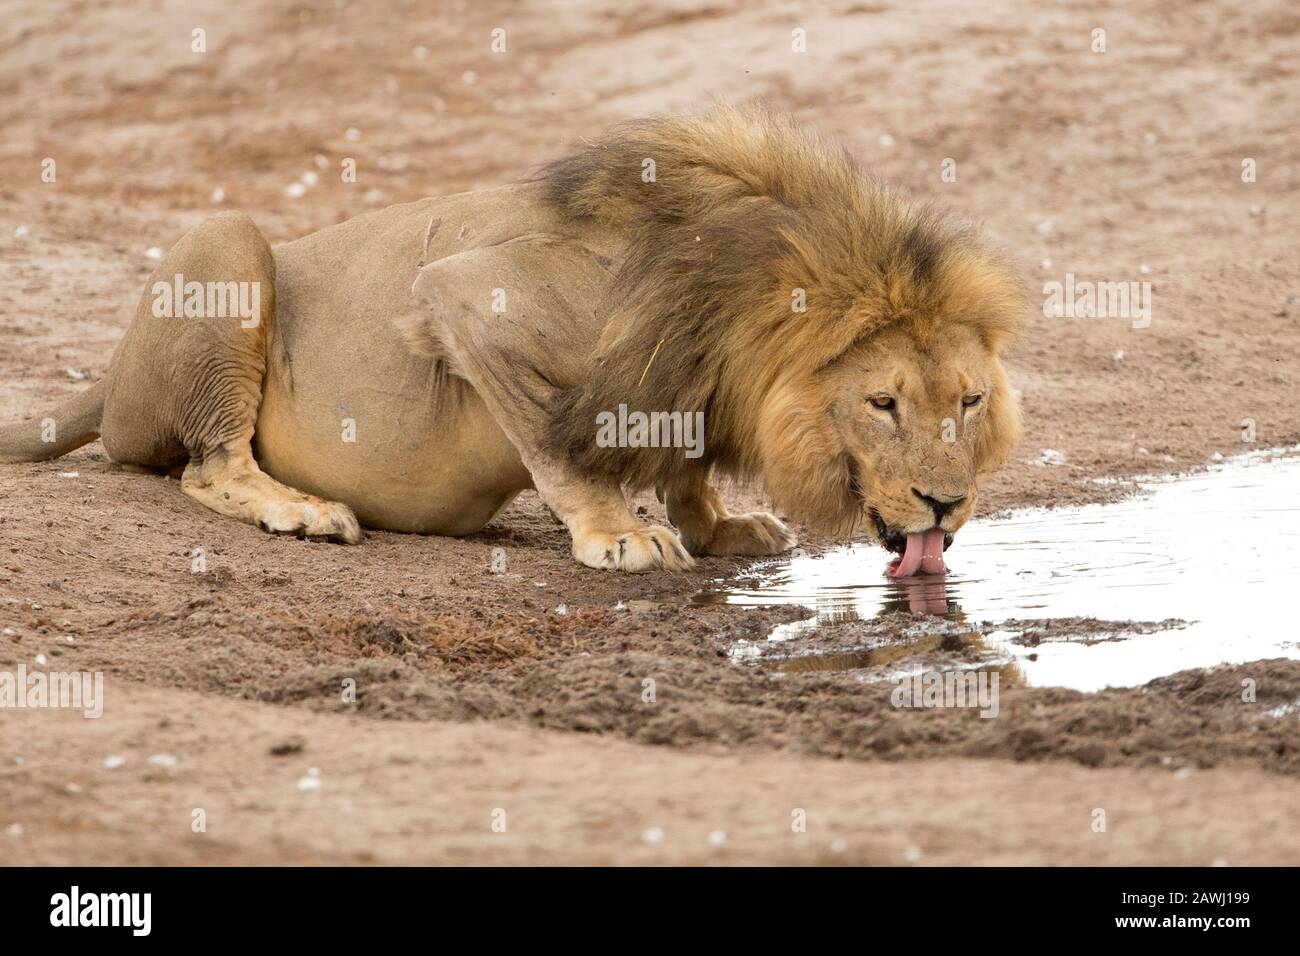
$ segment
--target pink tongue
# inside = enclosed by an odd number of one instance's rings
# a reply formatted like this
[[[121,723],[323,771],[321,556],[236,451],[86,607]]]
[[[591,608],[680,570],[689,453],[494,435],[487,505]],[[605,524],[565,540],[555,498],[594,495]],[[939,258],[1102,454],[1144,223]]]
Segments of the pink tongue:
[[[915,533],[906,535],[906,546],[903,555],[892,563],[887,571],[890,577],[899,578],[912,576],[919,570],[935,574],[946,574],[946,566],[943,559],[943,548],[944,532],[939,526],[922,533]]]

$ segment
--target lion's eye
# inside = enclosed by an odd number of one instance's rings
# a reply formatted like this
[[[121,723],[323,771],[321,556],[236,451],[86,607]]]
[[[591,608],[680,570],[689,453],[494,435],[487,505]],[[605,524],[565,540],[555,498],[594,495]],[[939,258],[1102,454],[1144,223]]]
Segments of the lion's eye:
[[[963,397],[962,402],[963,407],[969,408],[978,405],[982,399],[982,395],[978,394]]]
[[[890,396],[874,396],[868,399],[871,405],[878,409],[885,410],[893,410],[896,406],[896,402],[894,398]]]

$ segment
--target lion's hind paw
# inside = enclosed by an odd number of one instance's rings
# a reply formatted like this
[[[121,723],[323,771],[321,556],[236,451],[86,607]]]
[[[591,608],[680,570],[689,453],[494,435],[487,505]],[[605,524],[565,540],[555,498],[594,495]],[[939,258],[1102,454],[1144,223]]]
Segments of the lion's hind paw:
[[[270,533],[324,538],[350,544],[359,543],[364,537],[359,523],[350,508],[342,504],[309,497],[302,501],[264,503],[258,514],[257,524]]]

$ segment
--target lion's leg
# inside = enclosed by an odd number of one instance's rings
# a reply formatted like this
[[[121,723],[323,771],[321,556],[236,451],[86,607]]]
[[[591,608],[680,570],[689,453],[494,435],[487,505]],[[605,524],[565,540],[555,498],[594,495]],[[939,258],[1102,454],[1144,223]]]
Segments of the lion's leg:
[[[430,307],[406,323],[411,344],[446,361],[451,371],[469,381],[518,451],[540,496],[570,531],[573,557],[589,567],[633,572],[686,569],[694,563],[672,528],[643,525],[632,513],[617,479],[588,476],[544,449],[548,407],[560,383],[579,376],[596,337],[579,316],[589,314],[606,278],[592,253],[575,244],[537,237],[470,251],[433,262],[422,269],[413,292]],[[494,287],[510,290],[505,312],[489,312]]]
[[[797,539],[776,516],[763,511],[737,515],[730,514],[716,488],[705,480],[668,487],[666,491],[666,503],[669,522],[680,531],[685,547],[693,554],[763,556],[778,554],[795,546]]]
[[[539,493],[571,533],[573,556],[583,564],[593,568],[641,572],[659,569],[684,570],[694,563],[675,532],[671,528],[644,525],[632,514],[618,481],[582,477],[541,453],[523,455]]]
[[[246,440],[212,450],[201,459],[192,459],[185,469],[180,483],[184,493],[217,512],[256,525],[267,532],[326,537],[349,543],[359,543],[363,537],[360,525],[350,509],[345,505],[316,498],[279,483],[258,468]]]
[[[208,220],[191,230],[172,248],[154,272],[109,370],[101,434],[108,456],[124,464],[169,470],[183,465],[182,491],[215,511],[273,531],[327,536],[354,543],[362,538],[359,525],[347,506],[319,500],[281,484],[259,470],[251,451],[274,316],[275,272],[273,255],[264,237],[247,216],[229,212]]]

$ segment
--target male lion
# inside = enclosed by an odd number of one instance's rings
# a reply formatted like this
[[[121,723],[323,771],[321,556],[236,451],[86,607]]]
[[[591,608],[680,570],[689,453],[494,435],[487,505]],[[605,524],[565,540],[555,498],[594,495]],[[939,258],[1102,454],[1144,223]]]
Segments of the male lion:
[[[274,531],[360,542],[361,527],[450,535],[475,533],[531,486],[569,528],[575,558],[589,567],[638,571],[687,568],[694,554],[770,555],[792,547],[796,539],[771,513],[730,514],[711,481],[714,473],[760,482],[781,509],[821,533],[849,534],[857,527],[900,556],[889,566],[894,576],[944,571],[943,550],[974,510],[977,476],[999,465],[1018,437],[1019,412],[999,359],[1024,312],[1019,284],[970,230],[901,200],[863,175],[845,154],[763,110],[721,107],[705,115],[633,121],[522,184],[389,207],[272,249],[247,215],[222,213],[188,232],[159,263],[104,379],[45,419],[0,428],[0,462],[55,458],[99,436],[112,460],[150,468],[183,468],[181,489],[211,509]],[[189,319],[155,306],[175,288],[258,289],[256,315],[205,316],[200,297]],[[704,421],[703,443],[691,452],[639,426],[599,441],[600,422],[639,420],[638,411],[663,422]],[[657,487],[674,529],[642,525],[629,509],[623,491]]]

